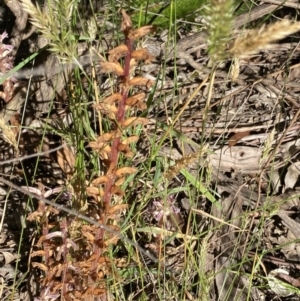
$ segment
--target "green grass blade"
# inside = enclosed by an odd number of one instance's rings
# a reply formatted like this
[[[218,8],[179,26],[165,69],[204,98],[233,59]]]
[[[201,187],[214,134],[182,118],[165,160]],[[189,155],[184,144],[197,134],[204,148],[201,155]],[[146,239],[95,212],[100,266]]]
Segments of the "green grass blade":
[[[15,67],[8,72],[4,74],[0,77],[0,85],[4,83],[3,82],[13,75],[22,68],[29,62],[33,60],[40,52],[37,52],[31,55],[26,59],[20,63]]]
[[[218,208],[222,208],[220,204],[209,190],[197,179],[190,173],[185,169],[181,169],[180,172],[185,178],[188,182],[189,182],[200,192],[213,204],[217,206]]]

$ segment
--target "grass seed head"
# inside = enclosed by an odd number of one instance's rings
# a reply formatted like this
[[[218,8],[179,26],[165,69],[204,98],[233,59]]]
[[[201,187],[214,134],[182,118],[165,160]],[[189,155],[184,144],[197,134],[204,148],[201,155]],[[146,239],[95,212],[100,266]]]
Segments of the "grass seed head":
[[[266,26],[264,25],[260,28],[251,30],[244,35],[237,38],[233,43],[228,52],[234,57],[239,58],[245,57],[251,54],[258,52],[259,50],[269,48],[270,44],[276,41],[284,38],[300,30],[300,22],[293,22],[289,20],[284,19],[273,24]]]

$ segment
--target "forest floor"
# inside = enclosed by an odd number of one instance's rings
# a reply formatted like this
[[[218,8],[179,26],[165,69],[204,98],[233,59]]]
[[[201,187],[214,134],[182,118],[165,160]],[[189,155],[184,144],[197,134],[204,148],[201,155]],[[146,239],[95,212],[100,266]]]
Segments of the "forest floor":
[[[1,91],[0,134],[0,300],[215,300],[300,300],[300,229],[299,225],[300,191],[300,136],[300,27],[297,22],[300,7],[298,2],[270,0],[247,6],[233,17],[230,40],[224,53],[234,54],[214,63],[209,48],[209,30],[206,20],[200,17],[170,21],[167,27],[149,25],[138,28],[144,22],[138,9],[128,5],[121,10],[120,3],[108,0],[93,7],[86,3],[74,8],[71,0],[59,1],[44,14],[27,5],[28,0],[10,0],[1,6],[0,29],[1,38],[0,51]],[[243,50],[237,49],[239,37],[248,37]]]

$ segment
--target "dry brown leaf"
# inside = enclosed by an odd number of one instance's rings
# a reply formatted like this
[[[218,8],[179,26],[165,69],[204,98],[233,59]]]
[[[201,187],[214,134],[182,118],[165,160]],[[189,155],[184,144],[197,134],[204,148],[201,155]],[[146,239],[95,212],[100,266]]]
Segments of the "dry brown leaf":
[[[127,98],[125,103],[127,104],[125,105],[132,106],[139,102],[143,102],[146,96],[146,93],[142,92],[140,93],[139,93],[135,95],[131,96]]]
[[[96,259],[97,261],[98,256],[96,254],[92,254],[88,259],[88,260],[86,261],[91,263],[95,261]]]
[[[135,40],[145,36],[146,35],[150,33],[151,33],[155,32],[156,28],[155,26],[151,25],[145,25],[147,26],[143,26],[137,29],[133,30],[130,32],[128,37],[132,40]]]
[[[102,266],[106,265],[111,264],[111,262],[110,258],[103,256],[102,256],[98,259],[98,263]]]
[[[128,82],[130,86],[146,86],[149,90],[154,83],[154,81],[148,79],[143,77],[136,77],[132,79]]]
[[[137,169],[133,167],[124,167],[117,169],[115,172],[116,177],[120,178],[126,175],[128,175],[133,174],[137,172]]]
[[[127,14],[125,10],[123,8],[121,11],[122,16],[121,31],[125,32],[126,31],[127,31],[132,28],[132,22],[130,18]]]
[[[126,55],[128,51],[128,47],[127,46],[123,44],[116,47],[109,51],[109,55],[108,60],[110,62],[114,62],[119,60],[122,56]]]
[[[122,196],[120,197],[124,196],[124,191],[119,187],[115,185],[113,185],[111,189],[111,194],[119,196]]]
[[[94,232],[95,230],[95,226],[86,225],[82,225],[82,230],[88,232],[86,231],[90,232]]]
[[[105,294],[106,294],[107,290],[104,288],[89,287],[86,291],[82,296],[84,299],[81,300],[85,300],[87,297],[87,300],[91,299],[92,300],[94,299],[89,297],[94,296],[99,296]]]
[[[221,148],[212,153],[207,155],[207,162],[213,166],[218,166],[218,169],[222,171],[226,171],[239,170],[243,172],[247,171],[247,173],[256,173],[260,168],[260,159],[262,156],[262,150],[258,148],[243,146],[233,146],[227,153],[228,146]]]
[[[95,187],[86,187],[87,194],[90,196],[103,196],[104,194],[104,193],[103,189]]]
[[[107,176],[101,176],[97,178],[92,181],[92,185],[100,185],[105,183],[109,180]]]
[[[127,98],[125,102],[126,104],[126,106],[133,107],[133,106],[140,110],[144,110],[147,109],[147,106],[145,102],[144,101],[145,97],[145,93],[141,93],[134,96]]]
[[[59,165],[63,172],[67,175],[68,179],[72,176],[74,172],[75,162],[76,158],[73,150],[70,146],[66,145],[65,144],[63,148],[58,150],[57,153],[57,160]]]
[[[121,123],[121,124],[123,127],[134,126],[140,124],[145,125],[149,123],[149,120],[147,118],[137,117],[130,117],[128,118]]]
[[[105,114],[111,119],[116,119],[116,115],[118,111],[118,109],[115,105],[115,104],[98,103],[97,105],[94,105],[94,108],[98,111]]]
[[[45,256],[45,251],[43,250],[37,250],[39,251],[35,251],[30,254],[31,257],[40,256]]]
[[[134,153],[133,153],[128,145],[121,143],[120,143],[118,147],[118,151],[124,153],[124,154],[126,157],[127,158],[132,158],[134,155]]]
[[[139,136],[135,135],[133,136],[131,136],[123,140],[122,139],[122,144],[126,144],[126,145],[137,142],[139,140]]]
[[[124,70],[122,66],[119,63],[115,62],[100,62],[101,72],[104,73],[109,73],[111,72],[115,74],[120,76],[124,75]]]
[[[126,178],[125,177],[121,177],[123,178],[118,179],[115,183],[116,186],[120,186],[125,182]]]
[[[112,104],[118,101],[121,101],[122,99],[122,95],[119,93],[115,93],[111,95],[112,96],[106,97],[103,101],[103,102],[108,104]]]
[[[128,204],[119,204],[114,206],[113,206],[109,208],[108,212],[109,216],[111,214],[115,214],[117,211],[122,210],[128,209]]]
[[[105,133],[97,138],[97,142],[108,142],[112,140],[114,137],[115,139],[116,132],[108,132],[106,133]]]
[[[95,236],[91,233],[86,231],[82,231],[82,235],[86,237],[88,241],[93,243],[95,240]]]
[[[147,49],[148,48],[141,48],[143,49],[135,50],[132,54],[132,58],[136,59],[137,60],[142,60],[146,62],[144,63],[150,63],[156,58],[150,54]]]
[[[33,267],[37,267],[42,270],[46,272],[49,270],[47,266],[44,264],[36,262],[33,262],[31,263]]]
[[[243,138],[249,135],[250,133],[250,131],[245,131],[243,132],[239,132],[235,134],[229,139],[228,143],[229,147],[233,147],[234,146]]]
[[[97,150],[100,156],[103,160],[107,160],[109,157],[110,152],[111,154],[111,148],[108,144],[100,143],[94,141],[90,141],[92,142],[89,142],[89,145],[92,149]]]
[[[40,212],[36,211],[32,212],[31,215],[30,213],[26,219],[27,220],[31,222],[33,221],[40,222],[42,214]]]

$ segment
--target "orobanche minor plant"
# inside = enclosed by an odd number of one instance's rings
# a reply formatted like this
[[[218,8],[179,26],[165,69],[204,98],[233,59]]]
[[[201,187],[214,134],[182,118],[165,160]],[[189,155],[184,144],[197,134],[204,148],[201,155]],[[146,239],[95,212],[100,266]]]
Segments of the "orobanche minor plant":
[[[136,111],[146,109],[145,99],[147,90],[152,86],[153,82],[146,78],[134,76],[134,71],[139,62],[149,62],[154,59],[148,52],[146,48],[135,49],[135,41],[154,31],[154,26],[146,26],[134,29],[130,17],[122,10],[121,30],[126,42],[107,52],[107,59],[100,62],[101,72],[108,73],[113,80],[111,90],[112,94],[93,106],[111,126],[107,132],[101,132],[95,140],[88,143],[89,147],[99,155],[103,170],[98,172],[99,176],[86,186],[86,192],[93,204],[82,212],[114,231],[119,231],[117,221],[120,216],[119,212],[126,210],[127,205],[121,203],[122,197],[125,193],[121,187],[128,175],[132,175],[136,172],[136,168],[129,166],[122,166],[120,158],[133,158],[134,154],[129,145],[138,141],[139,136],[134,134],[134,128],[148,123],[148,119],[134,116]],[[45,205],[41,200],[37,210],[28,217],[31,221],[35,221],[41,226],[42,234],[36,246],[38,250],[32,253],[31,257],[42,256],[43,262],[32,261],[32,266],[42,270],[41,288],[39,300],[64,298],[68,300],[87,300],[86,298],[108,294],[105,279],[114,273],[114,267],[119,266],[116,258],[107,257],[108,248],[115,245],[119,239],[119,235],[114,235],[97,226],[88,224],[68,216],[53,220],[52,216],[58,216],[60,212]],[[72,189],[74,199],[81,198],[76,195],[76,189]],[[113,198],[118,199],[118,204],[112,206]],[[144,87],[144,92],[139,90]]]
[[[145,98],[147,93],[141,92],[130,96],[130,91],[136,87],[143,86],[150,88],[153,83],[151,80],[141,77],[133,77],[133,72],[136,66],[139,61],[149,62],[154,59],[148,52],[146,48],[134,50],[134,41],[146,35],[154,30],[153,26],[146,26],[136,29],[132,29],[132,23],[128,15],[122,10],[123,19],[122,28],[125,38],[125,44],[117,47],[109,51],[108,61],[101,63],[102,72],[114,73],[119,79],[119,85],[117,92],[106,98],[100,103],[94,105],[94,108],[104,114],[111,120],[114,125],[112,131],[103,134],[97,138],[97,140],[89,143],[90,147],[99,153],[100,158],[104,161],[107,168],[106,174],[94,180],[91,184],[103,186],[98,193],[103,199],[104,211],[108,211],[110,207],[110,202],[113,195],[123,195],[123,191],[120,188],[124,181],[126,176],[134,173],[136,169],[132,167],[118,167],[118,160],[121,153],[126,157],[130,159],[134,155],[129,146],[131,143],[135,143],[140,137],[134,135],[130,136],[125,136],[129,129],[141,124],[144,125],[148,123],[148,119],[140,117],[130,117],[130,112],[132,108],[137,108],[141,110],[146,109]],[[124,60],[123,67],[119,61],[124,56]]]

